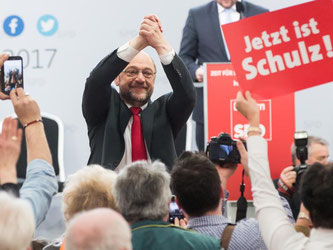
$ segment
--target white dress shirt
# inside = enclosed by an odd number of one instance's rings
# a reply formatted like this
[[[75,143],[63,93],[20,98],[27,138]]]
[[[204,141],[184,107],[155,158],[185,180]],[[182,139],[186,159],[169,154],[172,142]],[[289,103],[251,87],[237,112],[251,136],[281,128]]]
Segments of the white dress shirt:
[[[226,24],[240,20],[240,13],[236,11],[236,4],[235,4],[230,8],[227,9],[223,7],[219,4],[217,3],[218,12],[219,18],[220,26]],[[224,43],[225,46],[228,59],[230,60],[230,56],[229,51],[227,47],[227,42],[226,44],[224,33],[223,35],[223,31],[221,28],[221,33]]]

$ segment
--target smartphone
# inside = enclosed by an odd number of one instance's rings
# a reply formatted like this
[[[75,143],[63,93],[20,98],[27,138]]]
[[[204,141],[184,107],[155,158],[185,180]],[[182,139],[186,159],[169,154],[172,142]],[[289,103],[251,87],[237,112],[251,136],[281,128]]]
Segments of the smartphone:
[[[4,94],[9,95],[9,93],[12,89],[20,87],[24,88],[23,87],[23,62],[22,57],[18,56],[10,56],[4,63],[1,69],[1,90]]]
[[[185,218],[183,213],[182,210],[183,209],[180,209],[175,201],[175,197],[173,196],[172,196],[169,209],[169,222],[173,224],[176,217],[180,220]]]

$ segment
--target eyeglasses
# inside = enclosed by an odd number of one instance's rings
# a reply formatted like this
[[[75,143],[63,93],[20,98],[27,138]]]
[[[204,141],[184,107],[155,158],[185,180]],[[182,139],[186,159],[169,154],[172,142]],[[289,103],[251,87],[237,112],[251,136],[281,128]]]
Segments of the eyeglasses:
[[[123,71],[128,77],[137,77],[140,71],[142,72],[143,76],[147,79],[148,79],[152,78],[154,74],[155,74],[157,73],[150,70],[144,70],[132,69],[128,69]]]

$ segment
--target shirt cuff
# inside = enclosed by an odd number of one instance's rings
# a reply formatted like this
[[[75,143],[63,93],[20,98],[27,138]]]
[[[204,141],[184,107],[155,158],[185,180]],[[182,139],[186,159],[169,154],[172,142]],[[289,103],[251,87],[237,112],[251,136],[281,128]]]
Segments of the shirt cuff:
[[[129,62],[140,52],[129,45],[129,42],[125,43],[125,44],[118,48],[117,52],[117,56],[121,59],[127,62]]]
[[[169,53],[163,55],[159,55],[160,60],[163,65],[167,65],[171,63],[175,55],[175,52],[173,48]]]

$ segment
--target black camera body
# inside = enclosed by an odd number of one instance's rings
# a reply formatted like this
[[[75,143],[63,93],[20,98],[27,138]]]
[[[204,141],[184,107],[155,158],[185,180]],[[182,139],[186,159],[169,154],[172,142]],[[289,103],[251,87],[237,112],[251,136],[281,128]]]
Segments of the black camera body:
[[[294,141],[296,149],[296,157],[300,160],[301,164],[297,166],[294,167],[294,171],[295,171],[297,175],[295,185],[297,185],[300,183],[301,175],[306,171],[308,167],[305,163],[308,157],[308,150],[307,146],[308,142],[308,136],[306,131],[296,131],[294,134]]]
[[[237,141],[233,140],[229,134],[221,132],[218,137],[211,137],[211,139],[207,146],[206,151],[206,153],[211,161],[218,164],[233,163],[240,163],[241,159],[240,153],[239,152],[237,148]],[[246,148],[246,144],[243,142],[245,146]]]

